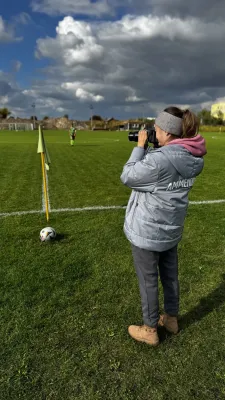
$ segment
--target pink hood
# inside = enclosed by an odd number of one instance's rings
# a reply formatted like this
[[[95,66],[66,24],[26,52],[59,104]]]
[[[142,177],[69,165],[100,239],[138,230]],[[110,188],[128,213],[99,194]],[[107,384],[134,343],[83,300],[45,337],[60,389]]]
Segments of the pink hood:
[[[199,133],[198,135],[192,138],[181,138],[173,140],[172,141],[168,143],[168,145],[172,145],[175,144],[180,145],[187,149],[191,154],[195,156],[200,157],[204,156],[207,152],[205,144],[205,140]]]

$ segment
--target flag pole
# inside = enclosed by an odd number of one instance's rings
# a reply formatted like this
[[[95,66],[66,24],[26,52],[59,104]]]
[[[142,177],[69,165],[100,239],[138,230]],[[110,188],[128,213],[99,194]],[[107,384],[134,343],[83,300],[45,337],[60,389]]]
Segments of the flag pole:
[[[43,132],[40,125],[39,126],[39,136],[38,147],[37,152],[41,154],[42,173],[43,179],[44,198],[45,200],[45,208],[47,221],[49,221],[49,205],[47,185],[47,179],[46,170],[49,170],[49,164],[51,163],[50,159],[45,142]]]
[[[47,187],[46,171],[45,164],[45,157],[43,151],[41,154],[42,170],[43,179],[44,191],[45,205],[46,215],[47,223],[49,220],[49,206],[48,202]]]

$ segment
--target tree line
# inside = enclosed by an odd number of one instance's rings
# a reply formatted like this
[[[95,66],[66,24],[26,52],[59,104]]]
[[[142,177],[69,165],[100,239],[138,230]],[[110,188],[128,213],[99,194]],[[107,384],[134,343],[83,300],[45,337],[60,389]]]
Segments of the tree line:
[[[217,113],[217,117],[211,115],[211,114],[210,110],[204,109],[197,113],[197,115],[201,125],[211,125],[209,126],[223,125],[224,123],[223,116],[223,112],[219,110]]]
[[[217,117],[211,115],[211,114],[210,110],[206,109],[204,109],[197,113],[198,117],[201,125],[212,125],[210,126],[222,125],[224,124],[223,115],[222,111],[219,110],[217,113]],[[12,114],[10,110],[8,108],[4,107],[5,108],[0,108],[0,118],[2,119],[6,119]],[[93,115],[91,120],[100,121],[105,121],[103,120],[105,119],[98,115]],[[30,119],[33,120],[37,120],[37,116],[31,116]],[[64,118],[69,118],[68,114],[64,114]],[[46,116],[42,119],[46,120],[50,117]],[[141,120],[143,119],[139,118],[137,118]],[[146,121],[143,122],[147,122],[147,119]]]

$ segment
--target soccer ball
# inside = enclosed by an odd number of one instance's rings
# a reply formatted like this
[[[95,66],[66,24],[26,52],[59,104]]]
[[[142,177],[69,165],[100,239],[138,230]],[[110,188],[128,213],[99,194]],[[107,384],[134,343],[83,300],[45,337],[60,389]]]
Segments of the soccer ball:
[[[40,239],[42,242],[51,241],[55,239],[56,237],[56,231],[51,227],[45,227],[47,228],[43,228],[40,232]]]

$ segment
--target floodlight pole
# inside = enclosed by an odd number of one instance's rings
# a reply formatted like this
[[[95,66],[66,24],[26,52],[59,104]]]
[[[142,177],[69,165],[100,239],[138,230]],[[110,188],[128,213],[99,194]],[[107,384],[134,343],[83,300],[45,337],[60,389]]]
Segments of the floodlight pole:
[[[144,113],[145,105],[143,105],[142,108],[142,120],[144,124]]]
[[[92,129],[92,124],[93,120],[92,122],[93,116],[93,106],[91,103],[90,107],[91,113],[91,131]]]

